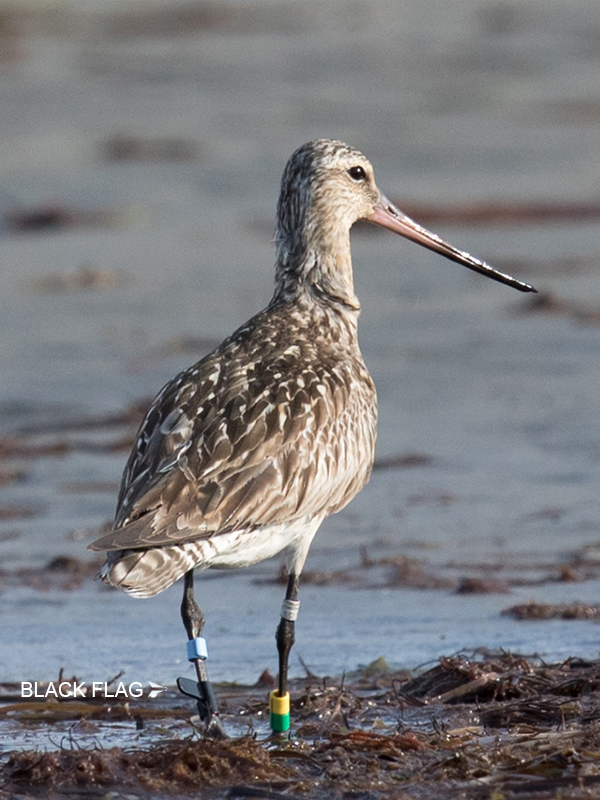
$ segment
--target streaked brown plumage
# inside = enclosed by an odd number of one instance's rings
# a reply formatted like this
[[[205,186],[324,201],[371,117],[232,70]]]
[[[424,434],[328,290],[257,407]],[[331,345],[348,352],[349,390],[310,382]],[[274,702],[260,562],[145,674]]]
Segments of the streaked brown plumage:
[[[222,344],[216,351],[167,385],[153,403],[140,429],[137,444],[126,467],[119,498],[115,530],[95,545],[103,549],[158,548],[196,541],[205,545],[188,549],[176,572],[168,575],[169,584],[191,567],[189,557],[207,566],[226,566],[231,552],[221,553],[217,538],[233,533],[227,544],[235,549],[231,566],[244,566],[256,560],[251,552],[257,529],[296,522],[304,526],[345,506],[368,479],[373,459],[376,417],[375,390],[356,343],[356,323],[348,325],[343,315],[313,303],[277,300]],[[113,557],[108,578],[137,595],[151,595],[166,587],[152,560],[137,553]],[[136,563],[135,574],[120,579],[121,568]],[[153,568],[150,574],[137,577],[145,559]],[[289,535],[299,535],[293,525]]]
[[[299,575],[312,539],[323,518],[342,509],[369,479],[374,456],[377,411],[375,387],[363,361],[357,338],[359,306],[353,287],[349,232],[354,221],[364,218],[402,234],[470,268],[525,291],[533,290],[440,240],[408,219],[378,191],[369,161],[357,151],[338,141],[318,140],[300,147],[291,157],[284,172],[278,209],[275,295],[268,306],[221,344],[215,351],[170,381],[155,399],[142,424],[122,479],[114,530],[91,545],[92,549],[109,551],[103,579],[139,597],[159,593],[193,567],[242,567],[285,550],[289,572]]]
[[[377,414],[375,388],[362,359],[357,340],[358,303],[353,290],[348,233],[356,217],[352,178],[342,215],[327,193],[327,180],[315,189],[315,177],[337,163],[336,178],[357,163],[369,166],[363,155],[340,143],[323,141],[304,147],[290,160],[283,180],[279,211],[276,289],[271,303],[206,357],[166,385],[148,410],[123,476],[114,530],[91,547],[110,551],[103,579],[141,597],[157,594],[194,566],[243,566],[287,548],[288,570],[300,573],[311,540],[322,519],[346,506],[369,478],[374,455]]]

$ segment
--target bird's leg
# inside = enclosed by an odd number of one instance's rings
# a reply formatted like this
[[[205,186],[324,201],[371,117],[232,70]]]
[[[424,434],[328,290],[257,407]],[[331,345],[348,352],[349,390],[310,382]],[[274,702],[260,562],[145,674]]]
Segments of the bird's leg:
[[[189,570],[184,576],[184,592],[181,607],[181,615],[188,637],[187,649],[189,661],[193,662],[197,676],[197,683],[186,678],[177,678],[178,689],[183,693],[196,699],[200,718],[205,722],[207,733],[216,738],[225,737],[218,715],[217,704],[212,685],[208,677],[206,665],[207,654],[206,641],[201,635],[205,624],[205,618],[197,604],[194,596],[193,581],[193,570]]]
[[[288,668],[289,654],[295,641],[295,622],[300,604],[298,600],[299,588],[299,576],[291,572],[288,579],[286,596],[282,606],[281,617],[276,634],[276,639],[279,658],[279,668],[278,689],[271,693],[270,702],[270,717],[271,727],[274,732],[283,732],[288,730],[290,726],[290,719],[289,715],[290,705],[289,693],[287,688],[288,678]]]
[[[285,599],[282,606],[281,617],[276,634],[276,639],[279,656],[279,673],[278,693],[281,698],[287,693],[288,667],[289,654],[295,641],[295,623],[298,613],[299,603],[298,599],[299,589],[299,578],[293,573],[289,575]]]

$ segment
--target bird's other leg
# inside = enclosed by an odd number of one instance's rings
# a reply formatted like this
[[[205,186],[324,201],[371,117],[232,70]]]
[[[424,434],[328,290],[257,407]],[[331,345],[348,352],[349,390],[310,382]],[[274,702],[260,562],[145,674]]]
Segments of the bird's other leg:
[[[293,572],[289,575],[285,599],[282,606],[281,617],[276,634],[276,639],[279,658],[279,668],[278,689],[270,694],[270,715],[271,727],[274,732],[288,731],[290,725],[289,713],[290,703],[288,688],[288,669],[289,655],[295,640],[295,621],[297,617],[300,604],[298,600],[299,588],[299,576]]]
[[[177,680],[179,689],[183,693],[196,699],[200,718],[205,722],[207,734],[217,738],[225,736],[218,715],[217,703],[211,683],[208,677],[206,664],[207,654],[206,642],[202,635],[205,619],[195,600],[193,584],[193,570],[189,570],[184,576],[184,592],[181,607],[181,615],[188,637],[187,650],[189,659],[194,665],[197,677],[197,683],[183,677]]]

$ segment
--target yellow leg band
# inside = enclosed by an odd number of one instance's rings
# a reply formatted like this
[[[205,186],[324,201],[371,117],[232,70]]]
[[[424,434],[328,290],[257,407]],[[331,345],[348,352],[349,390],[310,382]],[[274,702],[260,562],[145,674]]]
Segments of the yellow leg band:
[[[276,690],[270,693],[270,710],[273,714],[280,715],[290,714],[290,696],[288,691],[284,696],[280,696]]]

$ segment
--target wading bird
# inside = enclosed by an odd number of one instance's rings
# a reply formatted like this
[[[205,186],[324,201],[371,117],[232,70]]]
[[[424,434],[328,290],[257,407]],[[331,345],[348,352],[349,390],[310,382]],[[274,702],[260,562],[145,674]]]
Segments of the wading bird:
[[[276,636],[279,659],[278,687],[271,695],[271,721],[274,731],[289,728],[288,661],[298,609],[299,578],[313,537],[325,517],[344,508],[369,479],[374,458],[377,413],[376,390],[362,357],[356,337],[360,304],[354,292],[349,235],[352,224],[361,219],[389,229],[456,262],[524,292],[536,290],[449,245],[405,216],[377,189],[371,164],[360,152],[339,141],[320,139],[301,146],[289,159],[283,175],[277,213],[275,291],[269,305],[231,335],[217,349],[167,383],[151,405],[141,425],[122,478],[114,529],[89,547],[109,552],[101,578],[139,598],[153,596],[184,576],[184,594],[181,613],[188,636],[188,657],[196,666],[198,683],[180,678],[180,689],[196,698],[208,731],[216,735],[222,732],[206,667],[206,646],[201,634],[205,622],[193,595],[193,568],[239,568],[283,552],[289,577]]]

